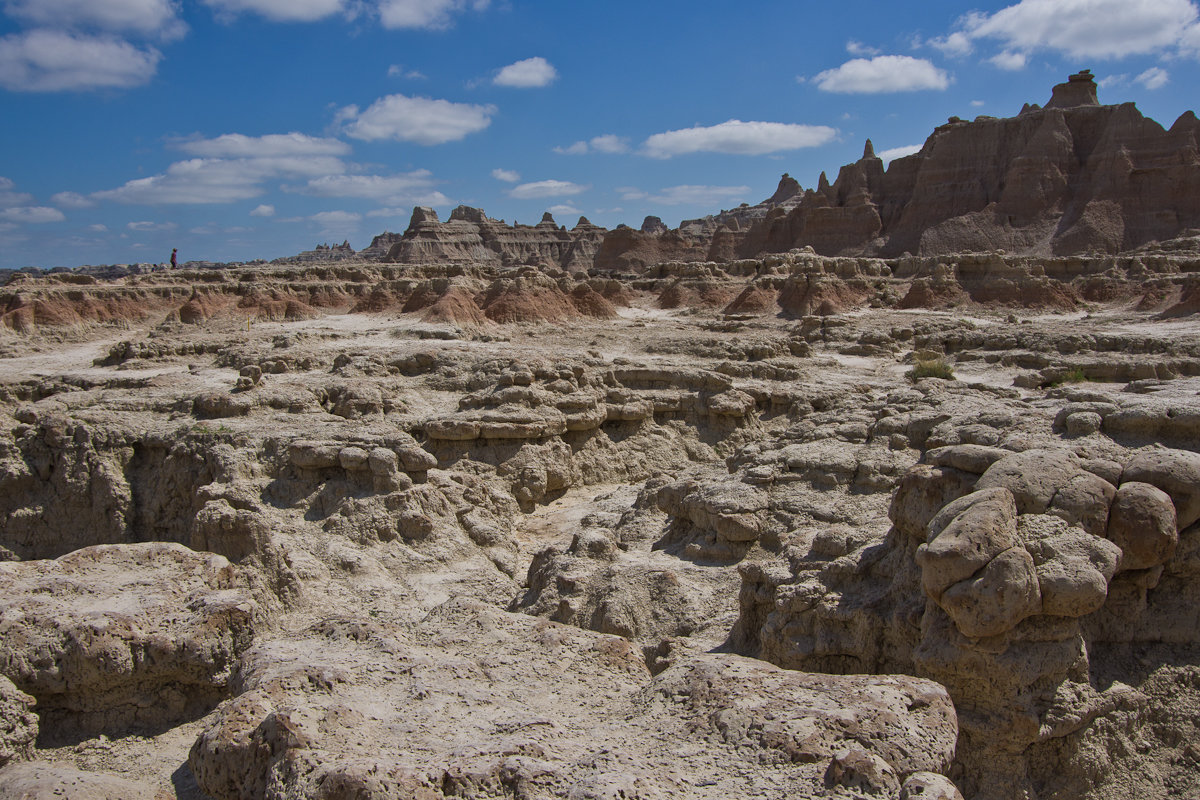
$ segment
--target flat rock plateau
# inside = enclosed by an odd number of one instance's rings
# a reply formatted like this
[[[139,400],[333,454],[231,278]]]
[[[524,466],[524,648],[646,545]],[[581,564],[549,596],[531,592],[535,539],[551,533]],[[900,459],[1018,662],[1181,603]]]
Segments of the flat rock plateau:
[[[21,271],[0,286],[0,797],[100,800],[381,800],[385,798],[844,798],[1030,800],[1200,796],[1200,167],[1191,112],[1167,132],[1129,106],[1100,106],[1084,72],[1011,120],[950,121],[915,155],[884,168],[872,151],[811,191],[786,175],[772,199],[669,229],[654,218],[634,228],[512,226],[462,207],[445,222],[419,208],[405,234],[384,234],[366,251],[326,246],[274,264]]]

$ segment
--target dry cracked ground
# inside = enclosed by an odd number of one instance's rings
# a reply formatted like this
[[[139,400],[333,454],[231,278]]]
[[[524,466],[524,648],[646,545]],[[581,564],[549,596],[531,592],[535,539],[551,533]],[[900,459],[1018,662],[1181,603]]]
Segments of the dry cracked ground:
[[[20,290],[44,304],[0,330],[0,797],[126,800],[273,798],[944,798],[1189,798],[1200,792],[1200,377],[1200,326],[1187,316],[1164,320],[1131,302],[1085,304],[1072,312],[974,303],[904,311],[876,302],[814,316],[728,306],[750,278],[711,270],[706,280],[550,281],[521,270],[502,290],[432,277],[437,301],[328,295],[324,305],[287,299],[294,286],[238,303],[185,286],[115,303],[102,286],[27,282]],[[193,275],[183,282],[220,284],[226,277]]]

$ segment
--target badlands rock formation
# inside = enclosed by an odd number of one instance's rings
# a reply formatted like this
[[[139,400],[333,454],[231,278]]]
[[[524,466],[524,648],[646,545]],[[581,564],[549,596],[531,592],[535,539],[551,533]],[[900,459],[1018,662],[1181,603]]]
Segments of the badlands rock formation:
[[[482,210],[460,206],[452,211],[447,222],[441,223],[433,209],[422,207],[415,208],[407,230],[387,251],[384,261],[403,264],[464,263],[492,266],[509,266],[519,264],[544,265],[570,272],[585,271],[591,267],[596,250],[606,230],[593,225],[583,216],[570,231],[557,225],[548,211],[535,226],[515,224],[511,226],[486,216]]]
[[[1040,256],[1124,252],[1153,242],[1172,239],[1200,223],[1200,122],[1189,110],[1167,129],[1142,115],[1132,103],[1100,105],[1093,76],[1086,70],[1055,87],[1047,106],[1027,105],[1012,118],[979,117],[971,122],[954,117],[934,131],[918,153],[883,164],[868,141],[860,161],[843,166],[831,184],[823,173],[816,187],[803,192],[787,174],[770,200],[701,220],[685,221],[678,230],[651,232],[620,228],[609,233],[597,254],[596,269],[614,272],[638,272],[662,260],[725,261],[809,247],[820,255],[929,256],[997,249]]]
[[[612,273],[584,268],[591,228],[509,227],[462,208],[444,225],[422,210],[388,252],[423,263],[380,263],[357,256],[331,264],[19,273],[0,287],[0,796],[214,800],[230,798],[843,798],[1023,800],[1192,797],[1200,793],[1200,402],[1200,237],[1190,234],[1115,252],[1039,256],[1001,252],[829,257],[803,247],[750,259],[629,262]],[[1112,119],[1084,76],[1017,121]],[[725,212],[720,226],[793,218],[813,196],[787,184],[765,208]],[[637,235],[670,241],[653,219]]]

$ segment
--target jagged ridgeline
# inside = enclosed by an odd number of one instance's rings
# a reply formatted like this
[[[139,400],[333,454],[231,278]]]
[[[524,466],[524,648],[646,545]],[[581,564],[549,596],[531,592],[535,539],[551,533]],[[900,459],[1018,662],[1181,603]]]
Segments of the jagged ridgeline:
[[[1184,112],[1168,130],[1130,104],[1100,105],[1094,76],[1086,69],[1056,86],[1046,107],[1027,103],[1015,118],[981,116],[970,122],[954,116],[933,131],[919,152],[884,164],[868,139],[862,159],[842,167],[832,184],[822,172],[815,188],[805,189],[786,172],[770,199],[667,227],[658,216],[648,216],[638,230],[623,224],[610,232],[581,217],[573,229],[558,226],[548,212],[537,225],[510,224],[490,218],[481,210],[459,205],[443,223],[431,208],[417,207],[404,234],[383,233],[357,255],[361,259],[411,264],[450,261],[495,265],[540,264],[571,271],[637,272],[666,261],[723,262],[810,247],[819,255],[892,257],[996,250],[1040,256],[1123,252],[1200,227],[1200,122],[1192,111]],[[339,260],[356,255],[342,246],[310,251],[287,261]]]

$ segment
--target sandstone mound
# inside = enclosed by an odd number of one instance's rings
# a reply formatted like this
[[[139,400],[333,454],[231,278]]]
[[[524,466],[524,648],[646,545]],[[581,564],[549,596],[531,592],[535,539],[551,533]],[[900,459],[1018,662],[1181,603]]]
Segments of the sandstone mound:
[[[903,779],[916,772],[943,770],[952,758],[955,736],[954,712],[947,697],[935,684],[908,678],[849,678],[802,676],[732,656],[698,656],[651,680],[640,654],[625,641],[456,600],[437,609],[412,632],[346,619],[327,619],[300,636],[255,648],[243,657],[236,697],[223,705],[191,751],[190,764],[202,789],[215,798],[377,794],[431,797],[518,794],[552,796],[716,797],[785,789],[806,797],[823,789],[830,763],[849,745],[871,768],[836,773],[830,781],[861,782],[868,773],[881,790],[895,792]],[[704,746],[675,752],[661,747],[660,737],[684,733]]]
[[[53,740],[132,730],[158,730],[204,713],[223,696],[235,659],[251,643],[256,626],[264,620],[268,599],[250,576],[219,556],[196,553],[179,545],[157,544],[88,547],[55,560],[0,564],[3,602],[2,671],[18,687],[37,698],[42,735]]]

